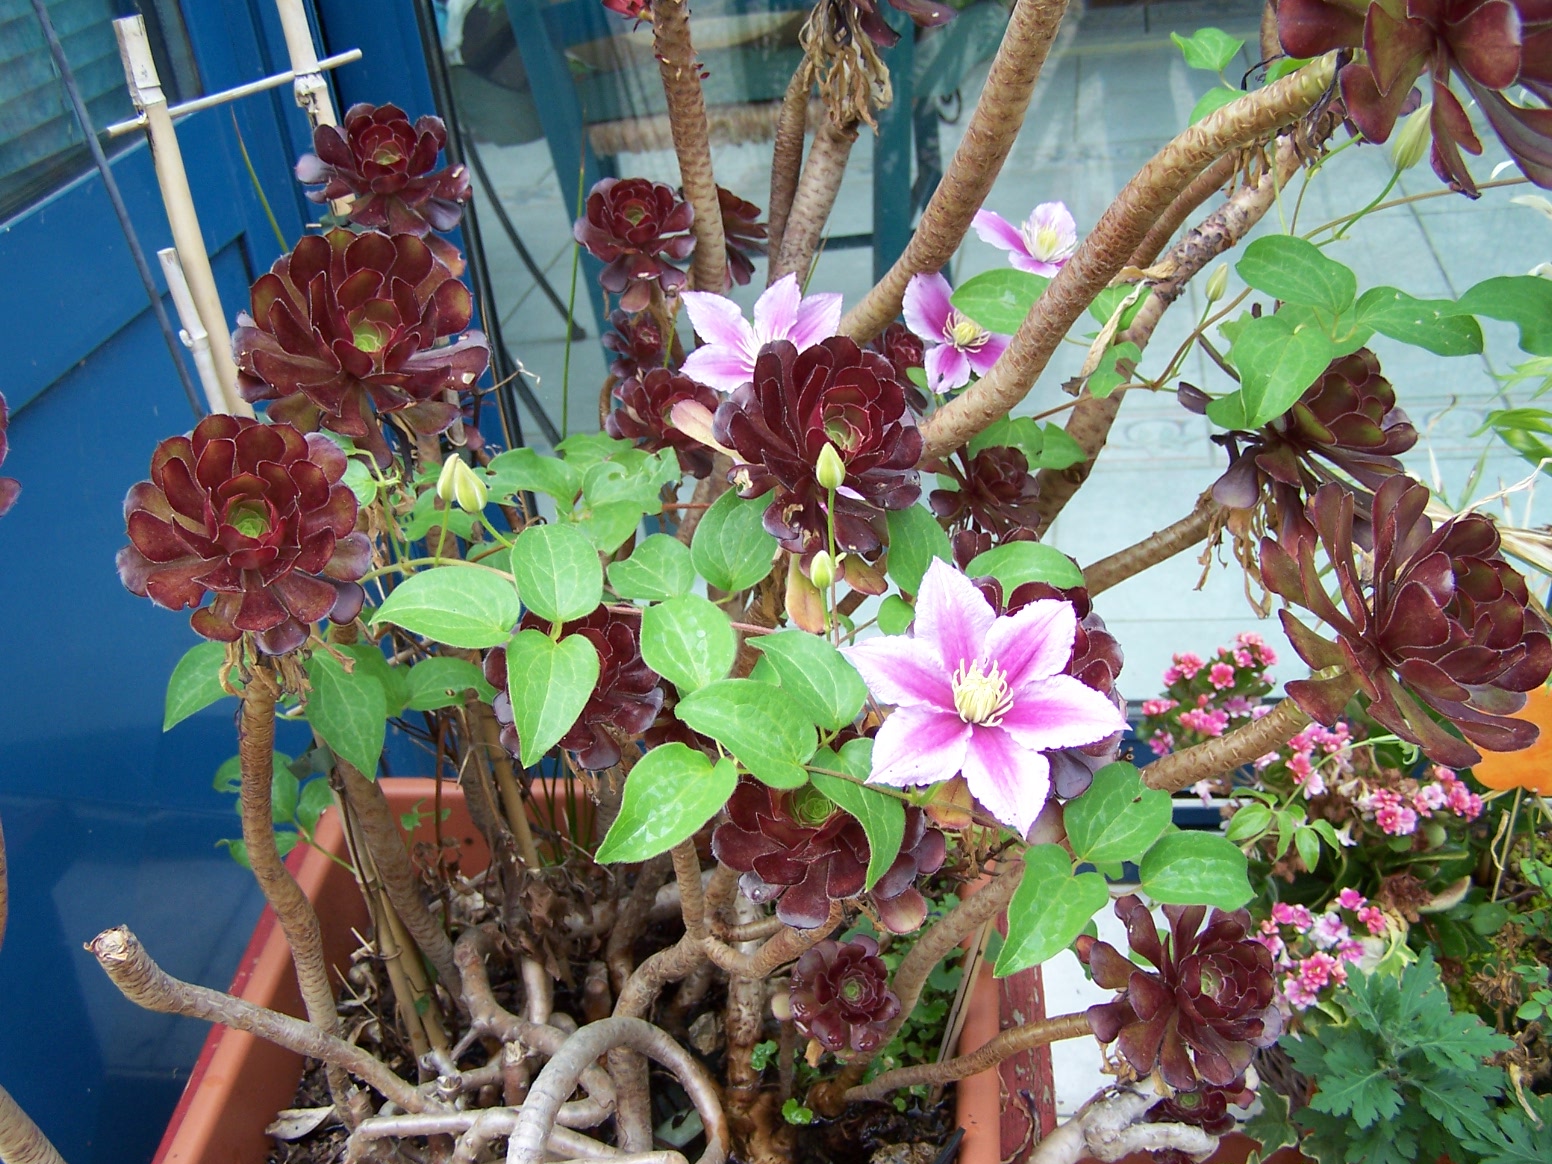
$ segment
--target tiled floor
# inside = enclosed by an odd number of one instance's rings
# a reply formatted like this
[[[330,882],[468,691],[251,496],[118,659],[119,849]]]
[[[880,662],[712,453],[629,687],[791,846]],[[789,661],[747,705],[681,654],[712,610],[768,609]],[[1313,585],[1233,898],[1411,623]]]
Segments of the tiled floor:
[[[1039,83],[1024,128],[986,204],[1015,221],[1041,200],[1064,199],[1087,230],[1142,162],[1186,124],[1192,106],[1214,78],[1186,67],[1167,34],[1215,25],[1253,43],[1261,6],[1254,0],[1186,0],[1179,2],[1070,12]],[[1205,420],[1185,413],[1169,395],[1150,399],[1139,393],[1128,399],[1091,481],[1058,521],[1049,540],[1082,562],[1092,561],[1182,516],[1226,464]],[[1528,208],[1509,204],[1514,188],[1488,191],[1477,204],[1451,194],[1376,214],[1329,252],[1358,271],[1360,287],[1392,283],[1417,296],[1456,296],[1481,278],[1525,272],[1552,257],[1552,221]],[[1456,501],[1484,452],[1476,497],[1527,476],[1529,465],[1472,435],[1498,392],[1493,376],[1520,359],[1511,326],[1487,323],[1488,354],[1446,361],[1377,337],[1373,344],[1423,438],[1408,463]],[[1193,552],[1106,593],[1098,607],[1128,651],[1122,687],[1133,698],[1150,696],[1171,651],[1207,650],[1257,623],[1237,568],[1215,564],[1198,590],[1202,568]],[[522,146],[486,148],[486,159],[508,209],[564,297],[571,264],[569,221],[543,141]],[[536,392],[559,424],[564,325],[488,226],[490,257],[510,345],[538,381]],[[1353,211],[1380,192],[1392,169],[1385,149],[1343,148],[1308,183],[1296,182],[1260,229],[1286,230],[1296,210],[1300,230]],[[865,132],[853,152],[830,228],[836,235],[869,230],[872,216],[872,140]],[[717,149],[714,158],[719,182],[764,205],[771,146],[765,143]],[[569,429],[592,428],[604,360],[590,340],[572,351]],[[863,250],[823,254],[813,285],[855,300],[870,284],[871,256]],[[1065,345],[1017,411],[1026,414],[1062,402],[1059,385],[1083,362],[1087,341]],[[1197,319],[1202,303],[1195,289],[1164,319],[1142,370],[1155,373]],[[1079,1102],[1093,1089],[1092,1045],[1081,1052],[1062,1052],[1063,1103]],[[956,282],[1002,263],[1004,256],[972,235],[951,264]],[[625,171],[678,184],[673,155],[662,151],[621,159]],[[1065,1009],[1088,988],[1074,965],[1051,976],[1052,1007]],[[963,82],[966,115],[941,133],[945,161],[956,145],[985,74],[985,62]],[[1440,189],[1426,165],[1405,175],[1392,197]],[[1224,378],[1194,355],[1182,375],[1212,390],[1224,390]],[[1489,133],[1486,155],[1472,166],[1483,181],[1505,155]],[[1257,54],[1248,48],[1228,71],[1233,80],[1254,66]],[[760,273],[736,298],[750,303],[763,280]],[[1295,677],[1298,664],[1288,649],[1283,677]],[[1279,643],[1275,622],[1256,627]]]

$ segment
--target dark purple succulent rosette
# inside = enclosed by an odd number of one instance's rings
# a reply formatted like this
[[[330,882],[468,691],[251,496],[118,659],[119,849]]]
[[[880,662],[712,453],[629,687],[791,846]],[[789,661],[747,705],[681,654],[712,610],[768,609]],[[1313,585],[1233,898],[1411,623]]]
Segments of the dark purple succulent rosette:
[[[161,441],[152,457],[149,479],[132,486],[123,506],[130,545],[120,550],[116,563],[125,588],[170,610],[196,608],[190,620],[193,630],[211,640],[231,642],[251,633],[260,650],[273,655],[292,651],[306,643],[312,623],[326,617],[343,624],[354,620],[363,605],[364,591],[358,580],[370,566],[371,544],[365,533],[355,532],[359,504],[343,482],[347,457],[321,433],[304,435],[292,426],[218,414],[205,417],[190,434]],[[216,594],[210,606],[201,605],[209,592]]]
[[[12,507],[20,493],[21,486],[14,478],[0,477],[0,516],[4,516]],[[4,395],[0,393],[0,465],[3,465],[8,453],[8,438],[7,434],[9,418],[8,408]]]
[[[1151,1106],[1143,1117],[1144,1122],[1177,1124],[1201,1128],[1211,1135],[1222,1137],[1235,1130],[1239,1123],[1228,1110],[1229,1105],[1248,1106],[1254,1099],[1254,1091],[1247,1088],[1242,1077],[1226,1087],[1204,1085],[1193,1091],[1179,1091]],[[1156,1149],[1149,1154],[1154,1164],[1196,1164],[1196,1158],[1174,1148]]]
[[[725,240],[728,266],[728,277],[731,283],[741,286],[749,284],[754,272],[753,260],[767,253],[768,226],[758,221],[762,212],[758,206],[719,186],[717,190]]]
[[[841,0],[842,3],[850,3],[858,15],[858,26],[878,47],[886,49],[893,47],[900,40],[900,34],[889,25],[875,0]],[[932,0],[889,0],[890,6],[908,15],[918,27],[939,27],[952,20],[958,12],[953,6]]]
[[[424,236],[433,231],[450,231],[457,227],[472,191],[465,166],[435,167],[448,136],[442,119],[424,115],[411,124],[403,110],[392,104],[377,106],[362,102],[347,109],[341,126],[318,126],[313,133],[314,153],[302,156],[295,169],[299,182],[322,187],[306,193],[315,204],[353,197],[348,218],[360,227]]]
[[[1334,361],[1289,411],[1255,433],[1233,432],[1213,438],[1229,449],[1231,468],[1213,485],[1213,499],[1223,506],[1250,509],[1265,492],[1271,494],[1279,510],[1301,506],[1301,493],[1311,493],[1332,476],[1316,460],[1333,464],[1370,492],[1403,468],[1398,458],[1414,446],[1419,436],[1406,413],[1396,406],[1394,387],[1381,375],[1378,358],[1366,348]],[[1193,411],[1205,411],[1205,397],[1184,384],[1179,398]]]
[[[883,1044],[888,1023],[900,1013],[901,1002],[889,988],[888,970],[878,953],[878,945],[871,937],[859,936],[842,943],[828,938],[803,954],[793,968],[790,995],[793,1022],[799,1032],[830,1051],[872,1052]]]
[[[658,284],[665,293],[677,292],[687,282],[687,273],[671,264],[686,259],[694,249],[695,239],[688,231],[694,219],[693,208],[666,185],[639,178],[625,179],[606,178],[597,183],[587,197],[584,216],[574,223],[574,239],[606,265],[599,279],[604,290],[620,297],[620,308],[633,313],[649,305],[651,285]]]
[[[638,379],[653,370],[667,367],[679,361],[670,359],[665,351],[661,329],[658,323],[647,314],[634,314],[617,309],[610,313],[609,320],[612,329],[602,336],[601,344],[615,355],[608,370],[617,380]]]
[[[621,762],[620,746],[608,729],[612,728],[627,737],[640,737],[656,720],[665,698],[660,677],[643,660],[640,649],[640,618],[601,606],[585,617],[562,624],[561,639],[576,633],[585,636],[598,652],[599,678],[577,721],[558,743],[576,754],[578,764],[587,770],[603,770]],[[508,689],[505,647],[497,647],[486,653],[482,666],[486,679],[498,692],[492,706],[501,729],[501,742],[515,758],[520,756],[520,745]],[[524,615],[516,630],[550,631],[548,622],[530,613]]]
[[[777,901],[776,915],[784,924],[803,929],[816,929],[828,919],[831,903],[862,895],[871,851],[861,824],[811,787],[781,792],[746,777],[741,781],[727,804],[728,820],[718,825],[712,835],[712,851],[720,862],[743,874],[739,884],[747,897],[758,904]],[[930,827],[922,810],[907,805],[905,831],[899,855],[867,895],[881,923],[894,933],[909,933],[920,927],[927,915],[927,902],[915,885],[918,878],[938,871],[946,856],[944,834]]]
[[[935,515],[948,527],[960,526],[987,531],[1002,539],[1019,529],[1038,530],[1041,520],[1038,504],[1039,489],[1036,477],[1031,473],[1025,454],[1017,448],[994,446],[979,450],[962,471],[953,461],[944,460],[944,467],[958,482],[958,489],[935,489],[929,496],[929,503]]]
[[[918,416],[927,411],[928,401],[924,391],[910,378],[910,370],[917,369],[924,378],[925,342],[901,322],[894,321],[866,345],[867,350],[877,352],[889,360],[906,395],[907,403]]]
[[[1059,599],[1072,604],[1078,619],[1072,652],[1064,673],[1110,697],[1124,716],[1127,702],[1115,686],[1125,660],[1119,641],[1107,629],[1103,619],[1094,611],[1085,587],[1061,588],[1042,582],[1024,582],[1005,597],[1001,584],[995,578],[985,577],[972,580],[999,615],[1010,615],[1036,600]],[[1065,800],[1083,794],[1091,784],[1094,772],[1118,759],[1124,733],[1117,733],[1088,745],[1054,750],[1046,753],[1051,765],[1052,791]]]
[[[1544,103],[1552,105],[1552,19],[1543,0],[1410,0],[1404,5],[1384,5],[1363,0],[1283,0],[1277,6],[1278,30],[1283,49],[1295,58],[1316,57],[1335,49],[1364,50],[1364,56],[1347,62],[1339,72],[1340,91],[1350,120],[1373,143],[1387,140],[1415,85],[1426,77],[1432,81],[1432,165],[1439,178],[1473,197],[1479,193],[1461,155],[1483,152],[1468,115],[1450,83],[1451,73],[1459,78],[1522,171],[1538,186],[1552,186],[1552,111],[1515,104],[1503,91],[1519,85]]]
[[[1366,579],[1353,552],[1354,502],[1351,492],[1336,484],[1320,487],[1298,522],[1286,522],[1282,537],[1261,542],[1261,575],[1270,591],[1309,611],[1336,632],[1336,642],[1321,637],[1285,609],[1279,613],[1294,648],[1314,670],[1338,666],[1357,680],[1371,715],[1397,735],[1420,746],[1436,762],[1460,769],[1482,759],[1473,745],[1495,751],[1520,750],[1537,741],[1539,729],[1527,721],[1510,718],[1552,673],[1552,640],[1531,602],[1524,578],[1502,558],[1498,530],[1490,518],[1471,512],[1434,527],[1425,514],[1429,490],[1403,475],[1387,479],[1374,494],[1371,581]],[[1341,677],[1289,682],[1287,692],[1305,712],[1329,726],[1342,714],[1349,689]],[[1323,546],[1341,592],[1341,610],[1328,596],[1315,559],[1316,544]],[[1470,744],[1447,732],[1434,714],[1453,724]]]
[[[922,438],[889,361],[844,337],[831,337],[800,352],[787,340],[765,345],[756,361],[753,381],[738,389],[718,407],[713,420],[714,438],[739,456],[730,474],[745,499],[773,494],[763,525],[789,553],[808,554],[822,547],[827,536],[826,493],[815,474],[820,452],[827,443],[833,445],[847,469],[843,485],[836,491],[834,521],[838,547],[865,556],[877,553],[884,543],[884,510],[907,508],[919,498],[920,485],[915,466],[922,452]]]
[[[1190,1092],[1204,1084],[1227,1088],[1240,1080],[1256,1049],[1272,1045],[1283,1031],[1283,1019],[1275,1004],[1274,962],[1268,949],[1250,937],[1251,921],[1247,911],[1229,913],[1200,906],[1163,906],[1171,931],[1162,938],[1147,907],[1133,894],[1115,901],[1115,913],[1126,924],[1130,949],[1155,968],[1146,971],[1108,943],[1080,937],[1077,952],[1100,988],[1124,991],[1116,1000],[1090,1007],[1087,1014],[1093,1032],[1101,1043],[1116,1042],[1118,1051],[1141,1076],[1158,1069],[1169,1087]]]
[[[459,407],[444,394],[472,389],[489,362],[489,349],[480,331],[468,331],[450,344],[437,344],[468,329],[472,307],[470,294],[420,238],[411,234],[353,233],[342,228],[304,238],[252,286],[250,312],[240,314],[233,343],[241,393],[249,403],[270,402],[268,416],[309,432],[321,427],[353,438],[386,465],[390,453],[374,412],[395,414],[414,431],[432,435],[445,430],[459,415]]]
[[[713,462],[712,451],[673,425],[670,413],[675,404],[688,400],[700,404],[709,412],[714,412],[722,400],[714,390],[679,373],[660,367],[647,372],[639,378],[626,379],[615,385],[613,395],[620,405],[611,411],[604,422],[609,436],[636,441],[640,447],[652,452],[671,447],[675,452],[682,471],[697,478],[705,478],[711,473]]]

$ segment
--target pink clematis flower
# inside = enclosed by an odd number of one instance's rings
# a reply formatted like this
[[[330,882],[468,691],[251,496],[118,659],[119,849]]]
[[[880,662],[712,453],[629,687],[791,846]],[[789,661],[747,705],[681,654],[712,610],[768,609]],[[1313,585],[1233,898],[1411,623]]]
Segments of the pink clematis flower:
[[[1010,262],[1015,269],[1048,277],[1055,276],[1077,248],[1077,232],[1075,220],[1063,202],[1056,201],[1039,204],[1023,224],[1015,226],[997,213],[982,209],[975,214],[972,225],[982,240],[1009,253]]]
[[[1078,621],[1070,602],[1048,599],[1032,601],[1012,615],[1000,616],[963,574],[940,560],[933,560],[919,589],[913,634],[875,638],[843,651],[879,701],[896,707],[876,734],[870,782],[901,786],[939,783],[963,771],[970,791],[993,816],[1025,836],[1045,803],[1050,789],[1048,751],[1094,743],[1126,727],[1112,700],[1063,673],[1071,656]]]
[[[903,312],[906,323],[912,332],[931,345],[925,354],[924,367],[928,389],[935,393],[947,393],[968,384],[972,373],[983,375],[993,366],[1009,343],[1009,337],[988,331],[955,309],[950,302],[951,287],[943,275],[935,273],[913,275],[903,297]]]
[[[755,305],[753,326],[745,319],[739,306],[723,295],[706,292],[685,291],[680,296],[702,344],[686,358],[681,371],[690,378],[720,391],[731,392],[752,380],[756,359],[763,346],[776,340],[788,340],[800,351],[838,333],[842,312],[842,296],[836,292],[802,296],[795,273],[779,279],[760,295]]]

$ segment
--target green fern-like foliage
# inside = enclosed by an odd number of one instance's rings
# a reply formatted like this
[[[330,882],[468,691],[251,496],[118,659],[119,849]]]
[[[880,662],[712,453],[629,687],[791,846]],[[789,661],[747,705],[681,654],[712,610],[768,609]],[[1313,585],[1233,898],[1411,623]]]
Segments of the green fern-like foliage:
[[[1503,1094],[1504,1072],[1485,1061],[1512,1044],[1473,1015],[1453,1012],[1432,956],[1427,953],[1398,978],[1384,973],[1354,974],[1338,998],[1346,1019],[1320,1021],[1300,1037],[1288,1036],[1282,1042],[1297,1069],[1317,1083],[1310,1105],[1293,1118],[1308,1132],[1300,1150],[1326,1164],[1403,1164],[1447,1155],[1456,1160],[1481,1159],[1485,1149],[1505,1153],[1504,1160],[1516,1160],[1499,1125],[1497,1098]]]

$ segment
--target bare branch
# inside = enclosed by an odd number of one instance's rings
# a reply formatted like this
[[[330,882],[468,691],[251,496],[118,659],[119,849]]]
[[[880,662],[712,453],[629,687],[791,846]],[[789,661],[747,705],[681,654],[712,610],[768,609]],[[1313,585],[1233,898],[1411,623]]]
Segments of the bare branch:
[[[701,291],[722,292],[728,284],[725,235],[710,152],[709,135],[699,65],[691,40],[688,0],[654,0],[652,7],[653,36],[684,193],[695,213],[691,228],[697,242],[691,260],[691,284]]]
[[[1207,537],[1221,508],[1209,495],[1204,495],[1190,514],[1129,547],[1108,556],[1084,569],[1085,586],[1091,598],[1198,543]]]
[[[813,67],[806,55],[796,69],[785,94],[775,130],[770,193],[767,216],[767,252],[773,260],[779,255],[788,218],[801,173],[809,98],[813,83]]]
[[[0,1159],[10,1164],[64,1164],[63,1160],[47,1137],[4,1089],[0,1087]]]
[[[827,116],[821,122],[802,171],[782,239],[780,255],[772,253],[769,258],[769,276],[771,283],[789,273],[795,273],[803,281],[815,253],[840,187],[852,147],[859,135],[856,123],[838,126]]]

